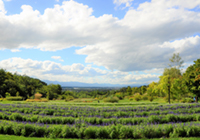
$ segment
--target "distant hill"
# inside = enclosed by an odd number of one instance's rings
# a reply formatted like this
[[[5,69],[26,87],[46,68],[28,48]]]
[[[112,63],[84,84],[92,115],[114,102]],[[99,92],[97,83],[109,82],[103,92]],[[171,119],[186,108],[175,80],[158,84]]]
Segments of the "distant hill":
[[[44,82],[46,82],[48,84],[60,84],[62,88],[63,87],[125,87],[129,86],[134,87],[132,86],[137,87],[142,86],[140,85],[133,85],[119,84],[110,84],[106,83],[102,84],[94,83],[90,84],[90,83],[74,82],[62,82],[54,81],[44,80]]]

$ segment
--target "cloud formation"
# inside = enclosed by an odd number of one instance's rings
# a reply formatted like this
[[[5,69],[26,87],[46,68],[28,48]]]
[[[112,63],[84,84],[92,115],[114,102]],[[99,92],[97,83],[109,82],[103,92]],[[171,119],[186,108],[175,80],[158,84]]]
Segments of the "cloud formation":
[[[64,61],[62,58],[61,60],[61,56],[53,56],[50,58],[55,59],[60,61]]]
[[[0,61],[0,67],[13,72],[17,72],[21,74],[26,74],[30,76],[39,78],[42,80],[58,81],[65,82],[72,81],[76,81],[88,83],[99,83],[128,84],[143,84],[153,80],[153,81],[158,80],[158,75],[152,74],[132,74],[127,72],[113,71],[102,70],[98,68],[94,68],[90,66],[85,66],[81,64],[77,63],[75,63],[71,65],[61,65],[60,63],[56,63],[51,61],[39,61],[28,59],[23,59],[18,57],[14,57],[12,58]]]
[[[3,0],[0,0],[0,14],[6,14],[6,12],[4,6]]]
[[[127,7],[130,7],[132,5],[132,1],[134,0],[114,0],[113,3],[117,5],[115,6],[118,7],[123,4],[125,4],[125,7],[121,8],[123,9]]]
[[[100,66],[103,66],[110,70],[117,70],[126,72],[131,71],[137,71],[150,70],[154,68],[161,69],[167,66],[169,59],[173,53],[179,52],[185,62],[191,61],[199,58],[198,52],[200,47],[199,36],[193,34],[200,33],[200,12],[197,12],[190,10],[200,5],[200,1],[194,0],[185,0],[184,3],[180,0],[154,0],[140,4],[137,9],[129,9],[123,19],[119,20],[118,18],[105,14],[99,17],[98,18],[92,15],[93,9],[85,5],[72,1],[65,1],[60,5],[55,5],[54,8],[47,8],[42,14],[28,5],[21,6],[22,12],[19,14],[6,16],[4,11],[0,13],[0,49],[37,48],[43,51],[55,51],[74,46],[80,47],[82,48],[77,48],[76,53],[82,55],[82,54],[87,55],[85,62]],[[2,0],[0,0],[0,10],[5,11]],[[115,2],[122,3],[128,2],[127,6],[130,6],[130,0],[118,1]]]

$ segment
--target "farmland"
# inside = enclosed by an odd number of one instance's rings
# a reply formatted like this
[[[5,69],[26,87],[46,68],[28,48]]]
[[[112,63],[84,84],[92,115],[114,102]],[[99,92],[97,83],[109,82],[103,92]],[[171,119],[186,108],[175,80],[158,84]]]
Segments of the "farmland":
[[[143,105],[139,105],[132,103],[125,103],[120,106],[115,106],[118,104],[111,104],[111,106],[95,106],[95,104],[87,103],[78,104],[60,103],[21,103],[15,102],[13,103],[5,103],[0,104],[0,134],[7,135],[12,135],[30,137],[64,138],[99,139],[139,139],[150,138],[194,137],[200,137],[200,104],[196,103],[190,104],[162,104],[144,103]]]

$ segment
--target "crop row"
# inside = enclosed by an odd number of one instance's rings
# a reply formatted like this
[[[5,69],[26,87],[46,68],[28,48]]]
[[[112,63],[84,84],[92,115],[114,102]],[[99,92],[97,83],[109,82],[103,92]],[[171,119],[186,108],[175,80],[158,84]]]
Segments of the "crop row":
[[[136,117],[145,117],[153,115],[158,115],[177,114],[189,114],[200,113],[200,107],[198,107],[198,103],[196,106],[189,106],[186,108],[180,108],[176,110],[165,110],[143,111],[145,110],[130,111],[132,109],[127,109],[128,111],[124,111],[124,109],[120,109],[114,108],[115,112],[111,111],[102,111],[106,109],[104,108],[97,108],[99,109],[93,108],[86,108],[88,107],[83,108],[77,107],[73,107],[65,108],[65,111],[63,108],[55,109],[50,109],[32,108],[18,108],[12,107],[14,108],[2,106],[6,108],[1,108],[0,107],[0,112],[6,113],[9,114],[16,113],[20,113],[36,115],[48,115],[59,116],[78,117],[97,117],[102,118],[100,117],[106,118],[119,117],[117,118]]]
[[[12,122],[0,122],[0,134],[4,134],[21,136],[32,137],[40,137],[61,138],[84,138],[89,139],[91,138],[96,139],[94,138],[103,139],[128,139],[151,138],[172,137],[200,137],[200,129],[199,124],[189,123],[191,124],[185,124],[181,123],[177,124],[155,125],[126,126],[118,124],[116,125],[105,126],[97,127],[93,126],[83,127],[78,127],[74,126],[72,127],[67,125],[61,126],[55,126],[39,125],[35,124],[35,125],[27,123],[26,124],[22,123]]]
[[[47,110],[52,110],[53,112],[72,111],[80,112],[84,111],[89,112],[114,112],[121,111],[125,112],[129,111],[136,112],[142,112],[157,111],[176,110],[188,110],[200,107],[200,104],[179,104],[154,106],[144,106],[132,107],[128,106],[124,107],[89,107],[87,106],[83,107],[73,106],[67,105],[69,106],[59,105],[50,105],[48,106],[43,104],[37,105],[39,104],[0,104],[0,110],[12,111],[21,110],[22,112],[29,111],[29,112]]]
[[[159,116],[153,115],[149,117],[128,118],[107,118],[89,117],[91,118],[85,117],[76,118],[70,117],[51,117],[47,116],[31,115],[22,115],[18,113],[14,113],[10,115],[4,114],[5,113],[0,113],[0,119],[3,120],[22,121],[26,121],[49,124],[83,124],[85,123],[93,125],[102,125],[121,124],[128,125],[126,124],[132,125],[136,125],[146,123],[155,123],[162,124],[172,122],[185,122],[196,121],[200,121],[200,114],[186,115],[173,115],[171,114]]]

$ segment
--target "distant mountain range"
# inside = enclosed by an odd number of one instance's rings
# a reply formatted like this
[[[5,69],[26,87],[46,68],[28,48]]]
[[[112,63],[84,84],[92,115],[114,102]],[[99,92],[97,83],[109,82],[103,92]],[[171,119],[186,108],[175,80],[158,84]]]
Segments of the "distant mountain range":
[[[91,83],[92,84],[88,83],[74,82],[64,82],[54,81],[44,80],[44,82],[46,82],[48,84],[60,84],[62,88],[63,87],[125,87],[129,86],[134,87],[138,87],[142,85],[135,85],[137,84],[133,85],[119,84],[113,84],[103,83],[105,84]]]

